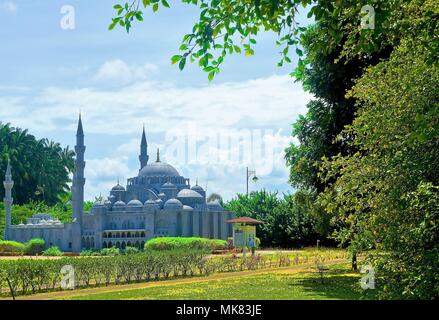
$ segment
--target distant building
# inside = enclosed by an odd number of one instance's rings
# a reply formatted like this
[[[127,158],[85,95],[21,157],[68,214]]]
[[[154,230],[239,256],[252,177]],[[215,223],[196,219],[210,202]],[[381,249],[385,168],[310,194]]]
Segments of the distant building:
[[[197,184],[191,188],[190,180],[180,175],[174,167],[162,161],[158,149],[155,162],[149,163],[148,148],[145,130],[142,135],[139,160],[140,168],[138,176],[128,179],[126,188],[118,183],[111,189],[109,197],[105,200],[97,201],[89,213],[83,213],[85,180],[84,173],[85,163],[84,158],[85,150],[83,126],[80,116],[78,126],[77,135],[75,169],[72,186],[72,204],[73,208],[72,223],[63,223],[48,214],[37,214],[27,220],[25,224],[11,225],[12,192],[13,184],[10,164],[8,163],[4,184],[5,190],[4,202],[6,211],[5,239],[24,242],[34,238],[45,239],[47,247],[58,246],[61,250],[77,252],[86,249],[99,249],[113,246],[123,249],[128,246],[141,248],[148,239],[164,236],[200,237],[222,239],[227,239],[232,233],[231,226],[224,221],[234,218],[234,214],[223,209],[218,201],[206,203],[206,192]]]

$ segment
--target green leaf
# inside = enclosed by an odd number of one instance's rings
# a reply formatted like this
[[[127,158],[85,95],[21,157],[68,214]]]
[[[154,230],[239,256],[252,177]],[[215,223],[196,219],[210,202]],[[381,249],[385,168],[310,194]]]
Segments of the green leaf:
[[[184,69],[186,62],[186,58],[182,58],[179,63],[179,69],[182,70]]]
[[[172,64],[175,64],[182,59],[182,56],[180,55],[174,55],[171,59]]]
[[[208,75],[208,80],[211,81],[212,81],[215,75],[215,71],[211,71]]]
[[[157,11],[159,7],[158,3],[155,3],[153,6],[153,12],[156,12]]]
[[[161,0],[163,6],[169,8],[170,8],[169,4],[168,3],[166,0]]]

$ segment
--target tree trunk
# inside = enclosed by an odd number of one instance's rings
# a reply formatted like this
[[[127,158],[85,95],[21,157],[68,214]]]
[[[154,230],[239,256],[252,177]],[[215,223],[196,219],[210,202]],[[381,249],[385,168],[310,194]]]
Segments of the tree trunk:
[[[356,252],[353,252],[352,255],[352,269],[353,271],[357,271],[357,256]]]

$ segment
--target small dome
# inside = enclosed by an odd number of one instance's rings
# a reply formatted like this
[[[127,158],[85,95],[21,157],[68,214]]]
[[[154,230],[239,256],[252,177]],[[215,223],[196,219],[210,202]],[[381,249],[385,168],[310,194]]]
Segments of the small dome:
[[[174,199],[170,199],[165,202],[164,207],[166,209],[180,209],[184,206],[183,205],[178,199],[172,198]]]
[[[185,205],[183,207],[184,212],[185,211],[193,211],[194,210],[191,206]]]
[[[190,189],[197,192],[204,192],[204,189],[200,186],[197,184]]]
[[[112,188],[112,191],[125,191],[125,188],[118,183],[117,185]]]
[[[143,207],[142,201],[141,203],[139,200],[134,199],[134,200],[129,201],[127,205],[129,207]]]
[[[182,189],[177,195],[178,198],[202,198],[204,197],[197,192],[193,190],[189,189]]]
[[[122,201],[120,200],[114,203],[115,208],[116,207],[124,207],[127,205]]]

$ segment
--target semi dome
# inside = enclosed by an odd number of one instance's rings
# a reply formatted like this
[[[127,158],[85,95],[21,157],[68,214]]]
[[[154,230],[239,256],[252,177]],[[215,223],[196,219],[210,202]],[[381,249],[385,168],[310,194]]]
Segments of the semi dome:
[[[130,200],[132,201],[128,202],[127,206],[130,207],[143,207],[142,201],[141,203],[139,200],[133,199],[135,200]]]
[[[189,189],[182,189],[177,195],[178,198],[202,198],[204,197],[197,192],[193,190]]]
[[[158,177],[156,176],[165,177],[175,177],[180,176],[180,175],[176,169],[172,166],[166,163],[162,162],[154,162],[144,167],[139,173],[139,177]]]
[[[111,191],[125,191],[125,188],[118,183],[118,184],[111,189]]]
[[[183,207],[183,211],[193,211],[194,210],[191,206],[185,205]]]
[[[175,189],[176,187],[173,183],[169,182],[168,182],[164,184],[163,184],[161,188],[162,189]],[[162,193],[158,195],[162,195],[165,196],[165,194],[164,193]]]
[[[145,202],[145,206],[154,206],[156,205],[156,201],[155,201],[151,199],[150,199]]]
[[[115,208],[116,207],[124,207],[127,205],[122,201],[120,200],[114,203]]]
[[[167,200],[164,205],[164,208],[167,209],[177,209],[177,210],[182,208],[183,206],[183,204],[177,199],[173,198],[168,200]]]

